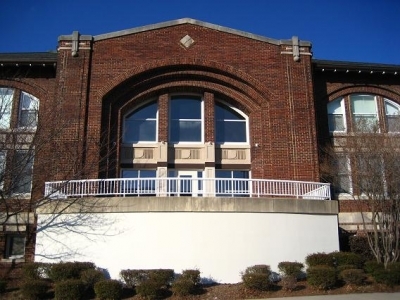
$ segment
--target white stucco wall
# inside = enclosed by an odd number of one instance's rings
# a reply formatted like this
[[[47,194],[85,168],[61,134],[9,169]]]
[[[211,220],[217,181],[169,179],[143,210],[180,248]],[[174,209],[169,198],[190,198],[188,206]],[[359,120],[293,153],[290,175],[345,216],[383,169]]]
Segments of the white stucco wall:
[[[104,236],[104,228],[98,228],[99,235],[90,235],[90,240],[83,235],[45,231],[37,235],[36,261],[48,261],[42,254],[62,253],[63,247],[68,246],[70,255],[73,248],[78,252],[63,260],[92,261],[99,267],[107,269],[113,278],[119,278],[120,269],[129,269],[172,268],[178,273],[185,269],[198,268],[203,278],[209,278],[221,283],[234,283],[240,281],[240,272],[255,264],[269,264],[273,271],[277,271],[277,264],[282,261],[295,261],[304,262],[304,258],[310,253],[335,251],[339,249],[338,236],[337,215],[324,215],[269,213],[184,212],[142,212],[140,213],[117,213],[99,214],[105,221],[109,220],[112,225]],[[45,218],[50,215],[39,215],[39,223]]]

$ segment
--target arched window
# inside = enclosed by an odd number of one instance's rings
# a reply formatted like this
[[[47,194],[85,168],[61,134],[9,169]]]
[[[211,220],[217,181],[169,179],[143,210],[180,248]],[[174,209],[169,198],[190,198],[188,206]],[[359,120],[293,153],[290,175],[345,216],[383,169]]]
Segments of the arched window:
[[[393,101],[374,94],[352,94],[336,99],[327,104],[329,132],[344,132],[348,131],[347,125],[350,124],[353,131],[380,132],[400,132],[400,105]],[[384,112],[385,117],[382,121],[381,113],[377,112]],[[350,116],[350,120],[346,120],[346,115]],[[347,108],[349,111],[345,112]]]
[[[154,101],[140,107],[124,117],[123,142],[126,143],[151,142],[157,142],[157,120],[158,110],[157,103],[158,102]]]
[[[21,127],[37,127],[38,115],[39,104],[39,100],[35,97],[34,96],[24,92],[23,93],[22,91],[20,100],[18,126]]]
[[[385,112],[388,132],[400,132],[400,106],[392,101],[385,99]]]
[[[173,143],[188,142],[203,142],[203,103],[201,97],[197,96],[174,96],[170,98],[169,125],[169,142]]]
[[[247,133],[247,118],[234,109],[223,103],[217,102],[215,105],[215,127],[216,143],[222,144],[225,143],[244,143],[248,142]]]

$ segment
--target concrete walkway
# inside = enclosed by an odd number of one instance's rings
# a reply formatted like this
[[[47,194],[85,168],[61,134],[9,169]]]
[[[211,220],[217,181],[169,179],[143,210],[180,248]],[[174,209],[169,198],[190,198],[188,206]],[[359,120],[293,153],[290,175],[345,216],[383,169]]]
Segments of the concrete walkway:
[[[319,295],[311,296],[291,297],[273,298],[263,299],[266,300],[400,300],[400,293],[363,293],[361,294],[352,294],[330,295]],[[263,300],[262,298],[258,300]]]

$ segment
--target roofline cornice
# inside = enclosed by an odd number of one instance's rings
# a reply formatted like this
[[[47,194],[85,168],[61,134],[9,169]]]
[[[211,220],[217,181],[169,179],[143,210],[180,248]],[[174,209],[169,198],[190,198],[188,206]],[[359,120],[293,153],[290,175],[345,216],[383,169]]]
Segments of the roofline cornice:
[[[155,30],[163,28],[175,26],[183,24],[191,24],[200,26],[219,31],[236,35],[276,45],[292,45],[292,39],[282,40],[278,40],[250,33],[243,31],[230,28],[201,21],[189,18],[180,19],[164,22],[143,26],[125,30],[118,31],[110,33],[98,35],[93,37],[93,41],[99,41],[119,37],[127,35],[135,34],[147,31]],[[311,42],[305,41],[300,41],[300,46],[311,47]]]
[[[358,62],[340,61],[325,60],[313,59],[312,63],[313,63],[315,69],[322,71],[345,72],[355,71],[359,73],[363,73],[367,72],[372,73],[377,73],[381,72],[383,74],[387,73],[391,73],[395,75],[400,74],[400,65],[387,64],[371,63]]]

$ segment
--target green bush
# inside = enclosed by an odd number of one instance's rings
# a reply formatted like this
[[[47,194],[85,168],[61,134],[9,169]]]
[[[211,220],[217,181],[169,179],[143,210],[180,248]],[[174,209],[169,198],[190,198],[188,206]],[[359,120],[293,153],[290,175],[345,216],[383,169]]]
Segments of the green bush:
[[[339,277],[340,280],[340,273],[345,270],[352,269],[358,269],[357,266],[353,265],[341,265],[337,267],[336,270]]]
[[[339,277],[340,275],[340,279],[344,281],[347,284],[357,285],[361,285],[365,282],[366,278],[366,276],[363,270],[361,269],[346,269],[342,271],[341,271]]]
[[[50,279],[54,281],[55,282],[57,282],[70,279],[79,279],[80,277],[81,272],[88,269],[95,269],[95,265],[93,263],[89,262],[65,262],[61,263],[53,264],[50,270],[49,275]]]
[[[156,299],[161,297],[163,293],[161,288],[160,283],[154,280],[148,279],[143,282],[135,288],[138,295],[146,299],[153,300],[151,299]]]
[[[174,295],[181,296],[187,296],[195,293],[196,291],[196,286],[192,279],[181,277],[172,283],[172,287],[171,288]]]
[[[250,274],[257,273],[268,274],[269,277],[271,273],[270,266],[266,265],[254,265],[249,267],[245,270],[245,274]]]
[[[381,268],[375,269],[375,270],[372,274],[372,276],[377,283],[381,283],[390,286],[400,285],[400,263],[398,262],[394,263],[388,264],[387,269]]]
[[[319,289],[324,289],[322,290],[333,288],[336,284],[336,271],[334,267],[323,265],[308,267],[307,272],[307,281],[310,285]]]
[[[102,300],[116,300],[121,299],[122,295],[122,285],[119,281],[110,279],[108,280],[103,280],[96,283],[95,282],[94,288],[97,299],[98,298]]]
[[[0,294],[5,293],[7,285],[7,281],[5,280],[0,279]]]
[[[48,284],[46,281],[42,280],[27,280],[22,283],[20,291],[21,291],[21,294],[25,300],[39,300],[45,298],[47,292],[49,288]]]
[[[363,260],[372,260],[375,258],[372,252],[368,243],[367,236],[358,236],[354,235],[349,238],[349,241],[350,251],[359,255],[365,259]]]
[[[292,291],[296,289],[297,285],[297,277],[293,275],[287,275],[283,276],[281,281],[283,290],[290,291]]]
[[[174,270],[170,269],[151,269],[153,270],[148,270],[148,277],[149,279],[159,283],[161,287],[162,286],[170,286],[170,285],[174,279],[175,275]]]
[[[333,267],[334,265],[334,259],[332,255],[333,254],[321,253],[314,253],[308,255],[305,260],[308,267],[320,266],[323,265]]]
[[[84,294],[85,286],[83,282],[81,280],[77,279],[69,279],[61,281],[60,281],[56,283],[54,289],[55,295],[55,299],[58,300],[75,300],[82,299]]]
[[[136,270],[126,269],[120,271],[120,277],[126,286],[130,288],[134,288],[134,287],[139,285],[143,282],[148,279],[148,275],[147,270]]]
[[[333,252],[329,254],[333,257],[336,267],[344,265],[353,265],[357,267],[355,268],[362,268],[364,263],[364,258],[360,255],[355,253],[349,252]]]
[[[289,276],[293,276],[297,279],[301,274],[304,267],[305,266],[301,263],[297,262],[293,262],[283,261],[285,262],[281,262],[278,264],[278,268],[281,273],[284,277]]]
[[[85,269],[87,270],[83,270],[80,275],[80,278],[85,285],[86,288],[88,289],[92,289],[97,282],[101,281],[106,279],[103,272],[99,270],[95,269]]]
[[[242,279],[244,286],[251,289],[262,290],[269,290],[271,286],[271,282],[270,277],[271,273],[270,268],[268,265],[253,265],[255,266],[248,267],[242,275]]]
[[[379,263],[375,260],[373,260],[365,262],[364,267],[365,272],[368,274],[373,274],[375,271],[384,269],[384,265],[383,263]]]
[[[183,270],[182,273],[181,278],[188,279],[192,281],[196,286],[200,284],[201,279],[200,275],[200,271],[196,269],[186,269],[188,270]]]
[[[121,270],[120,275],[121,278],[127,287],[133,288],[140,285],[144,282],[150,279],[153,281],[158,282],[160,286],[169,286],[173,280],[175,275],[174,270],[170,269],[139,269],[135,270],[128,269],[124,270]]]

